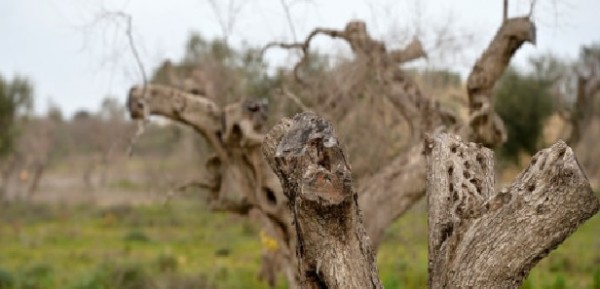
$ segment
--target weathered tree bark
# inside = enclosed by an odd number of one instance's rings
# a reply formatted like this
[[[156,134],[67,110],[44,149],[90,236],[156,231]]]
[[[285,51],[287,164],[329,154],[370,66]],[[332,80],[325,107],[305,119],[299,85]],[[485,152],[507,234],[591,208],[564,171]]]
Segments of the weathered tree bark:
[[[418,38],[414,38],[404,49],[390,51],[390,55],[392,60],[396,63],[404,63],[418,59],[423,58],[428,56],[424,49],[421,42]]]
[[[456,117],[439,106],[436,101],[421,93],[419,87],[396,67],[390,66],[389,71],[384,74],[389,80],[385,82],[389,87],[385,95],[395,106],[407,121],[411,129],[412,147],[404,154],[397,158],[372,178],[364,182],[365,187],[361,188],[359,202],[364,212],[366,226],[375,246],[379,244],[387,227],[423,196],[425,191],[425,164],[422,149],[421,140],[425,135],[441,131],[454,132],[461,132],[468,140],[482,143],[487,146],[498,146],[506,140],[506,134],[503,123],[494,110],[494,96],[492,92],[493,86],[500,78],[517,49],[526,41],[535,42],[535,28],[528,18],[514,18],[504,22],[487,49],[477,62],[469,76],[467,87],[469,95],[470,119],[466,125],[459,124]]]
[[[464,143],[456,136],[440,134],[427,141],[427,188],[429,212],[429,288],[518,288],[533,266],[561,243],[581,224],[598,212],[599,202],[592,190],[571,149],[562,141],[536,154],[528,168],[506,189],[494,194],[493,152],[473,143]]]
[[[488,147],[494,147],[505,142],[506,138],[506,132],[502,121],[499,116],[495,113],[494,106],[493,90],[494,85],[504,72],[510,60],[514,54],[523,43],[528,42],[535,44],[536,40],[536,29],[534,23],[527,17],[522,17],[505,20],[488,47],[477,61],[467,80],[467,90],[469,97],[469,123],[467,135],[469,139],[475,142],[480,143]]]
[[[357,202],[364,213],[364,224],[375,248],[380,244],[386,229],[400,216],[424,195],[426,174],[422,143],[423,136],[441,131],[454,132],[459,131],[469,139],[491,146],[503,142],[505,134],[502,122],[494,112],[492,88],[501,75],[515,51],[526,41],[534,41],[533,24],[523,17],[505,21],[493,41],[474,67],[468,82],[471,119],[467,125],[457,124],[457,118],[443,109],[435,100],[421,94],[419,87],[404,75],[397,65],[426,55],[417,39],[404,49],[387,52],[385,44],[370,37],[363,22],[357,21],[348,23],[344,30],[316,28],[304,42],[291,44],[273,43],[268,46],[302,49],[304,56],[294,69],[295,74],[300,82],[299,69],[307,60],[310,42],[314,36],[322,34],[347,41],[355,54],[356,61],[367,66],[367,75],[376,77],[377,91],[385,91],[384,96],[389,99],[403,116],[411,128],[411,138],[408,151],[361,183]],[[204,136],[215,150],[216,156],[207,164],[215,174],[205,186],[211,188],[215,208],[247,214],[255,208],[264,213],[265,228],[285,249],[275,255],[282,256],[286,264],[296,264],[295,255],[285,253],[296,246],[295,228],[291,226],[287,200],[277,179],[262,159],[258,148],[263,136],[261,131],[253,129],[259,118],[245,109],[243,104],[237,103],[221,108],[208,98],[160,86],[152,85],[144,88],[132,88],[128,105],[133,118],[143,117],[145,108],[152,114],[164,116],[191,126]],[[287,274],[291,288],[295,286],[300,276]],[[266,272],[263,276],[272,276],[274,272]]]
[[[232,104],[222,109],[209,98],[160,85],[149,85],[145,87],[135,87],[131,89],[128,102],[128,107],[132,118],[143,118],[146,109],[150,115],[160,115],[191,126],[208,140],[216,155],[207,165],[214,175],[201,184],[212,192],[210,202],[213,209],[246,214],[254,209],[256,215],[262,215],[263,230],[279,242],[279,250],[266,252],[261,275],[266,280],[272,280],[277,269],[284,268],[291,288],[299,277],[293,276],[286,267],[296,267],[295,255],[285,253],[295,246],[295,235],[289,221],[289,211],[280,185],[272,171],[263,160],[255,144],[262,142],[263,134],[253,129],[255,116],[239,115],[240,104]],[[361,51],[362,55],[376,59],[379,66],[387,63],[382,57],[399,63],[425,56],[421,43],[416,38],[404,49],[393,51],[387,54],[382,43],[371,39],[359,22],[348,25],[343,35],[355,43],[355,47]],[[424,169],[423,167],[420,189],[416,191],[407,186],[409,197],[404,199],[404,189],[396,189],[400,192],[394,195],[393,202],[386,203],[393,217],[382,215],[379,211],[373,210],[376,215],[372,219],[382,217],[386,220],[371,222],[377,245],[382,238],[385,228],[422,196],[424,189]],[[393,189],[394,179],[389,178],[405,179],[399,172],[407,172],[413,169],[404,167],[404,158],[398,158],[382,175],[376,174],[372,177],[375,182],[390,182],[389,184],[368,182],[364,192],[370,193],[376,190]],[[363,207],[368,207],[384,200],[374,198],[361,198],[358,202],[364,202]],[[316,29],[309,39],[320,33],[336,35],[334,30]],[[241,129],[241,140],[233,134],[239,134]],[[303,48],[308,49],[308,40]],[[371,53],[376,46],[377,53]],[[424,163],[420,162],[419,166],[424,167]],[[279,264],[274,266],[266,263]],[[382,48],[384,53],[378,53]]]
[[[209,175],[201,182],[194,184],[209,190],[208,203],[212,210],[229,212],[253,216],[260,221],[265,238],[273,239],[277,244],[274,248],[264,248],[265,261],[261,270],[261,277],[273,286],[273,276],[280,271],[285,271],[290,289],[297,288],[298,276],[290,268],[295,268],[295,254],[290,254],[290,249],[295,247],[295,239],[287,204],[280,182],[263,158],[260,145],[263,139],[262,126],[265,120],[265,109],[260,102],[244,101],[233,103],[221,108],[208,98],[159,85],[149,85],[145,87],[135,87],[130,90],[128,108],[132,118],[143,118],[145,109],[152,115],[159,115],[188,125],[205,137],[211,147],[217,153],[208,160],[206,165]]]
[[[206,98],[200,96],[187,93],[180,90],[158,85],[148,85],[145,87],[133,87],[130,91],[127,106],[132,118],[139,119],[144,117],[144,110],[148,108],[148,113],[152,115],[160,115],[186,124],[193,128],[204,137],[215,150],[220,158],[226,159],[227,157],[220,144],[218,137],[215,133],[221,131],[221,109],[212,101]]]
[[[289,205],[295,227],[298,270],[301,277],[301,288],[383,288],[378,278],[378,272],[374,253],[363,225],[356,194],[352,187],[351,171],[340,148],[335,134],[331,125],[322,119],[311,113],[298,114],[291,122],[284,119],[266,138],[263,146],[265,156],[282,183]]]

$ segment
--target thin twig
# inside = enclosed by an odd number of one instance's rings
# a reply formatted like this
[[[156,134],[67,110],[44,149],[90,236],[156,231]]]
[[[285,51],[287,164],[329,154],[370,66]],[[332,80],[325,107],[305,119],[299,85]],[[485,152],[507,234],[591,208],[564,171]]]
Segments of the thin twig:
[[[282,42],[271,42],[266,45],[261,51],[261,58],[267,50],[271,48],[294,49],[300,49],[303,54],[299,62],[296,63],[293,70],[294,76],[297,81],[302,84],[306,83],[300,76],[299,72],[301,67],[307,64],[309,60],[309,55],[310,43],[314,37],[321,34],[329,36],[333,38],[341,38],[346,39],[344,32],[332,29],[320,28],[316,28],[311,32],[303,42],[286,43]]]
[[[133,37],[132,19],[131,15],[121,11],[115,12],[107,12],[103,13],[103,17],[116,17],[124,20],[126,24],[125,32],[128,40],[129,47],[134,58],[142,78],[143,85],[141,102],[143,109],[143,115],[141,119],[137,121],[137,129],[134,135],[130,138],[127,153],[131,157],[133,154],[133,147],[138,138],[142,135],[149,120],[149,105],[147,105],[147,86],[148,82],[143,63],[141,60],[140,54]]]
[[[310,111],[310,109],[294,94],[285,88],[282,88],[282,91],[284,95],[290,99],[304,111]]]
[[[292,36],[292,40],[295,42],[297,41],[297,37],[294,25],[293,24],[293,20],[292,22],[290,11],[288,6],[285,0],[280,0],[280,2],[284,11]]]

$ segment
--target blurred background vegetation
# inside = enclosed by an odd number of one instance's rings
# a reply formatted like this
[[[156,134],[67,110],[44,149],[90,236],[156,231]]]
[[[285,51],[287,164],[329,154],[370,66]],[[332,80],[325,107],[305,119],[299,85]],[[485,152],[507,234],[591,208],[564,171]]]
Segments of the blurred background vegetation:
[[[248,218],[211,212],[203,202],[203,190],[179,192],[176,188],[204,174],[204,164],[208,156],[207,146],[203,139],[190,129],[162,119],[151,122],[133,146],[133,157],[127,155],[130,139],[136,129],[135,124],[126,118],[125,105],[108,95],[96,111],[78,111],[71,117],[64,116],[59,106],[51,105],[45,114],[34,114],[31,110],[35,97],[33,84],[25,77],[0,78],[0,288],[66,288],[89,289],[114,288],[268,288],[257,279],[261,248],[260,227]],[[499,183],[506,184],[527,164],[532,154],[561,138],[571,141],[594,189],[599,189],[600,98],[598,89],[584,107],[578,107],[579,85],[582,75],[599,82],[600,45],[582,46],[580,59],[569,61],[549,55],[532,59],[528,68],[509,68],[496,88],[496,108],[508,128],[508,142],[497,151]],[[315,93],[295,83],[288,70],[280,68],[270,72],[257,47],[231,48],[223,39],[207,40],[195,32],[185,45],[184,58],[157,67],[151,77],[153,83],[168,83],[166,67],[171,66],[178,74],[186,75],[200,69],[223,105],[246,95],[269,99],[270,123],[300,111],[299,105],[277,92],[283,85],[309,107],[319,106]],[[337,119],[342,143],[347,147],[356,178],[367,175],[372,164],[382,164],[401,149],[406,128],[385,107],[359,101],[349,103],[352,123],[342,125],[345,115]],[[600,288],[600,216],[595,216],[532,271],[522,288]],[[386,288],[424,288],[427,276],[427,248],[426,207],[421,202],[389,229],[378,255],[379,268]],[[452,70],[414,69],[409,72],[423,90],[464,117],[465,80]],[[333,60],[314,51],[306,74],[321,92],[343,84],[343,80],[330,77],[345,69],[345,59]],[[366,113],[382,119],[363,122]],[[583,131],[572,140],[573,130],[583,127]]]

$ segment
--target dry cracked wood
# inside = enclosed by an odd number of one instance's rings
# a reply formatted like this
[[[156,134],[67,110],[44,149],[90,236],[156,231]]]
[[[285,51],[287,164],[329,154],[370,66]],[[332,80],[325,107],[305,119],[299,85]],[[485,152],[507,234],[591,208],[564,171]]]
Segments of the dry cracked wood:
[[[180,90],[164,86],[156,85],[149,85],[145,86],[137,86],[130,89],[127,106],[132,118],[137,119],[145,117],[144,109],[151,115],[160,115],[186,124],[193,128],[205,138],[221,158],[227,158],[226,154],[221,148],[218,137],[215,133],[221,130],[221,109],[211,100],[201,96],[190,94]]]
[[[494,193],[493,153],[488,149],[472,143],[464,143],[457,136],[442,134],[428,140],[427,188],[429,212],[429,288],[518,288],[533,266],[561,243],[583,223],[598,211],[599,203],[577,161],[571,148],[561,141],[537,153],[526,170],[522,172],[508,188]]]
[[[362,222],[362,217],[358,207],[357,195],[352,186],[351,172],[331,125],[311,112],[295,115],[292,121],[284,120],[268,134],[263,145],[264,155],[281,180],[295,227],[297,244],[296,251],[301,288],[382,288],[379,278],[374,253]]]
[[[535,43],[535,25],[527,18],[512,18],[504,22],[496,35],[475,65],[469,77],[467,86],[469,97],[470,118],[467,124],[461,126],[453,115],[444,110],[435,100],[421,93],[419,87],[396,67],[389,67],[393,72],[385,74],[394,78],[388,83],[389,87],[386,96],[404,117],[412,131],[411,135],[413,144],[406,154],[398,157],[386,168],[372,178],[364,182],[365,187],[361,188],[359,201],[364,212],[367,229],[376,247],[381,240],[386,228],[425,194],[425,163],[421,151],[421,140],[424,135],[441,131],[452,132],[460,132],[470,141],[481,143],[491,148],[500,145],[507,139],[503,123],[494,110],[494,96],[492,90],[495,83],[499,80],[517,49],[527,41]]]
[[[208,175],[203,182],[196,181],[193,185],[210,190],[207,201],[212,210],[225,211],[237,214],[250,214],[262,224],[262,233],[264,237],[277,242],[276,248],[264,248],[265,259],[271,262],[263,262],[262,276],[274,287],[274,274],[282,269],[286,274],[290,288],[295,288],[296,279],[295,272],[295,256],[288,251],[294,246],[295,238],[290,235],[291,230],[290,218],[285,197],[278,179],[263,159],[260,146],[263,136],[260,127],[264,121],[265,114],[260,102],[243,101],[230,104],[223,108],[218,106],[208,98],[159,85],[149,85],[145,87],[133,87],[129,93],[128,106],[132,119],[146,118],[145,111],[151,115],[160,115],[192,127],[206,139],[216,154],[206,162]]]
[[[376,249],[387,227],[422,197],[425,191],[425,162],[422,154],[421,136],[436,131],[456,131],[455,119],[441,109],[435,100],[421,95],[419,88],[402,74],[397,65],[389,65],[425,56],[422,45],[416,40],[403,50],[386,52],[384,44],[371,38],[362,22],[349,22],[344,30],[314,29],[305,42],[288,46],[308,51],[310,41],[315,35],[322,34],[343,39],[350,43],[359,61],[374,67],[378,74],[388,80],[382,82],[389,90],[386,95],[405,117],[413,129],[413,143],[405,155],[399,156],[387,166],[362,182],[358,203],[364,211],[366,229]],[[136,87],[130,92],[129,109],[134,118],[143,117],[145,108],[151,114],[164,116],[191,126],[206,138],[217,154],[209,164],[216,175],[205,185],[211,189],[220,209],[237,212],[248,212],[257,208],[262,211],[265,228],[276,228],[277,233],[272,235],[280,242],[282,250],[289,250],[295,246],[294,230],[287,222],[289,214],[281,186],[272,172],[262,159],[256,146],[249,146],[229,137],[230,120],[240,118],[227,113],[231,107],[235,111],[239,110],[236,103],[221,109],[209,98],[155,85],[150,85],[146,88]],[[469,82],[469,91],[471,103],[471,129],[464,129],[471,140],[502,141],[498,128],[503,126],[493,111],[493,96],[490,89],[500,76],[514,52],[526,37],[503,37],[513,35],[527,21],[510,19],[505,23],[473,70]],[[247,124],[242,135],[252,142],[260,140],[262,134],[249,130]],[[295,263],[294,255],[283,252],[288,266]],[[294,279],[288,274],[290,286],[294,287]],[[229,196],[232,192],[241,196]],[[302,65],[304,58],[295,68]],[[491,119],[495,122],[483,121]]]

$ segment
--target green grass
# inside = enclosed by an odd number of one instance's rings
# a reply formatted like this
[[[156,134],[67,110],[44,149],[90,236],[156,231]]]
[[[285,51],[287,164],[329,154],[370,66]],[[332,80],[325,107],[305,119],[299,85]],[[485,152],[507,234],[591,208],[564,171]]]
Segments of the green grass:
[[[154,279],[173,279],[174,273],[180,279],[184,276],[198,279],[200,275],[209,283],[214,283],[220,288],[267,288],[255,278],[260,262],[260,246],[256,229],[246,220],[228,215],[211,213],[204,207],[194,202],[182,202],[166,206],[156,205],[132,208],[123,206],[101,209],[86,207],[71,208],[42,206],[29,206],[14,204],[0,209],[0,288],[4,288],[2,276],[15,288],[82,288],[86,281],[97,279],[102,275],[116,275],[116,272],[107,272],[109,268],[143,276],[150,276]],[[25,281],[36,284],[28,285]]]
[[[181,201],[164,206],[159,204],[135,207],[119,206],[107,208],[12,204],[0,206],[0,289],[51,288],[93,289],[126,288],[268,288],[256,278],[260,264],[260,246],[258,228],[247,219],[225,214],[212,213],[196,201]],[[534,268],[522,288],[600,288],[600,217],[596,216],[585,224],[569,239]],[[425,288],[427,275],[427,232],[424,206],[422,202],[392,226],[388,232],[378,254],[380,274],[386,288]]]
[[[600,289],[600,213],[586,222],[571,236],[555,250],[537,264],[530,273],[522,288],[535,289],[558,289],[563,288]],[[378,252],[378,258],[380,274],[386,288],[426,288],[427,270],[427,222],[424,203],[421,202],[392,226],[387,232],[385,241]]]

